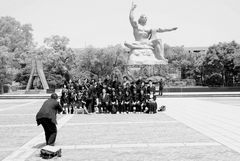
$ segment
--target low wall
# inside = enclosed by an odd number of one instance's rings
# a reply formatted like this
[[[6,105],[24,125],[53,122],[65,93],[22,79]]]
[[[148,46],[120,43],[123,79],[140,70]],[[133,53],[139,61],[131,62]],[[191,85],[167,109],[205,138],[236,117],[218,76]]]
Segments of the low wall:
[[[165,87],[163,91],[166,92],[234,92],[232,91],[236,92],[240,92],[240,87],[182,87],[184,88],[178,87]],[[156,89],[158,90],[158,86]]]

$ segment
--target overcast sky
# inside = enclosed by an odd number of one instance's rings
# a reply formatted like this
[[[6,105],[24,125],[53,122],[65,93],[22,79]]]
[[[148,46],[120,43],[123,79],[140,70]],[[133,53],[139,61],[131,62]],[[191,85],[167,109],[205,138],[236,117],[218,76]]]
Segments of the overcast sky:
[[[70,47],[82,48],[89,44],[98,47],[102,47],[110,45],[114,45],[119,43],[123,44],[126,41],[133,41],[134,39],[128,16],[132,0],[0,0],[0,16],[11,16],[15,18],[23,24],[28,23],[32,24],[34,39],[39,45],[43,44],[43,39],[52,35],[59,35],[68,37],[70,40]],[[136,18],[143,13],[148,17],[148,28],[154,28],[158,27],[163,28],[179,27],[179,29],[170,33],[158,34],[163,41],[171,46],[179,46],[183,45],[187,47],[196,46],[209,46],[221,42],[228,42],[234,40],[240,43],[240,0],[133,0],[137,5],[136,14]]]

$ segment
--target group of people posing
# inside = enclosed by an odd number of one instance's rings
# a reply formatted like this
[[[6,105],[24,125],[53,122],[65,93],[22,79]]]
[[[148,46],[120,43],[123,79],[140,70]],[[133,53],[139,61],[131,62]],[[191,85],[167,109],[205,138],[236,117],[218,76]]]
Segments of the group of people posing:
[[[114,114],[119,113],[146,113],[153,114],[157,112],[156,91],[156,89],[151,80],[147,82],[140,79],[137,81],[130,82],[126,76],[123,77],[123,81],[121,82],[117,79],[119,78],[114,76],[112,80],[108,75],[103,81],[100,77],[97,81],[93,79],[91,80],[85,79],[82,83],[80,80],[76,81],[71,80],[65,83],[62,90],[62,94],[60,99],[60,103],[63,108],[63,114],[84,113],[110,113]]]

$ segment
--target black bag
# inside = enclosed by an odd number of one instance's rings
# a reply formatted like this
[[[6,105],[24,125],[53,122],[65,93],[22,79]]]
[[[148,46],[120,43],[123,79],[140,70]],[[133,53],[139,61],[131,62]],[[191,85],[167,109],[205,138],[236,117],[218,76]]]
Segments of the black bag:
[[[159,110],[160,112],[161,110],[161,112],[166,110],[166,106],[164,105],[162,105]]]
[[[40,156],[44,159],[50,159],[56,156],[59,157],[61,157],[61,149],[57,147],[46,145],[48,146],[43,147],[40,151]]]

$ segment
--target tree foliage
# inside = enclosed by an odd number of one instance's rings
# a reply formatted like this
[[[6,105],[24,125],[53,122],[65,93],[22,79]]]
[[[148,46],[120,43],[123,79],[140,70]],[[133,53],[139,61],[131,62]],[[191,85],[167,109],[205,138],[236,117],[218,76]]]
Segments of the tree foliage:
[[[50,85],[51,86],[60,87],[66,79],[70,79],[69,78],[65,76],[68,75],[68,71],[72,70],[75,66],[74,62],[75,58],[75,55],[72,49],[67,47],[69,41],[68,37],[55,35],[44,39],[44,42],[48,48],[44,47],[38,49],[38,56],[40,56],[43,61],[44,66],[47,80]]]
[[[29,51],[33,46],[32,28],[30,24],[22,24],[18,21],[11,17],[6,16],[8,17],[0,17],[0,74],[1,80],[0,84],[1,88],[5,83],[10,83],[13,81],[14,77],[19,70],[21,70],[21,64],[26,61],[26,59],[29,55]]]
[[[236,61],[235,58],[239,58],[240,56],[240,45],[238,44],[234,41],[233,41],[229,43],[220,43],[216,45],[210,46],[208,50],[203,64],[204,68],[204,73],[207,80],[212,74],[217,73],[221,75],[223,80],[221,85],[229,86],[233,86],[235,81],[238,74],[239,61]]]
[[[88,73],[91,73],[90,76],[94,76],[101,77],[113,74],[113,70],[114,72],[117,67],[120,71],[124,72],[124,65],[126,65],[127,61],[127,54],[124,49],[121,45],[117,45],[115,46],[111,46],[103,48],[95,48],[91,46],[88,47],[84,49],[77,51],[76,54],[77,56],[75,64],[76,64],[76,68],[75,75],[78,75],[78,77],[82,77],[81,74],[82,71],[88,71]]]

